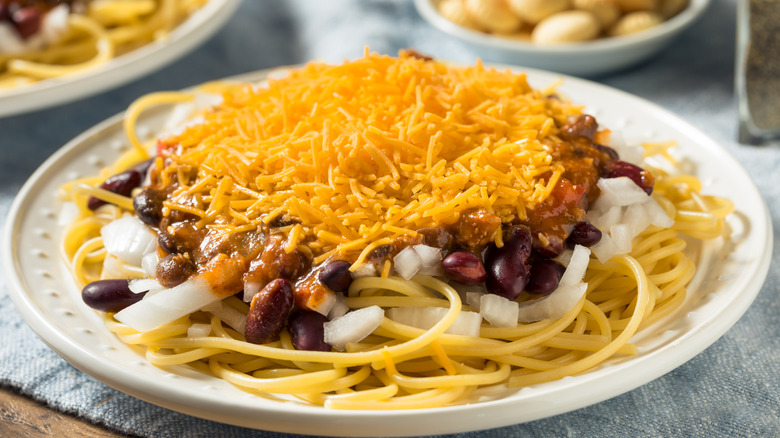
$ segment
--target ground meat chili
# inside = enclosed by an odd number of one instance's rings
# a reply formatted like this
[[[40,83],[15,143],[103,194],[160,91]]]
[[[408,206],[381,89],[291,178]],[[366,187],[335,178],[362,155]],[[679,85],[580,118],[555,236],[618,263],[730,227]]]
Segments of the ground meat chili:
[[[403,235],[375,249],[366,260],[380,267],[408,246],[422,244],[442,249],[446,260],[444,273],[454,280],[472,284],[485,282],[489,291],[516,300],[530,281],[528,293],[538,296],[551,292],[557,284],[562,266],[547,261],[563,252],[571,233],[574,243],[589,245],[597,244],[601,232],[586,221],[586,209],[599,195],[597,181],[603,177],[628,176],[644,189],[652,188],[652,180],[643,169],[619,161],[614,150],[596,143],[598,125],[593,117],[584,115],[560,126],[551,154],[565,169],[551,193],[543,202],[526,210],[527,217],[503,224],[499,217],[483,209],[475,209],[461,213],[453,223],[417,230],[416,235]],[[160,262],[157,270],[159,282],[169,287],[179,284],[195,273],[204,277],[219,297],[239,293],[247,282],[256,284],[261,293],[269,293],[264,287],[282,279],[292,285],[294,303],[293,314],[298,315],[326,299],[333,291],[344,292],[352,281],[348,269],[357,256],[332,258],[319,265],[313,265],[313,255],[304,241],[292,250],[286,249],[287,236],[297,220],[293,217],[280,216],[258,230],[223,234],[216,226],[201,227],[194,215],[164,208],[164,199],[176,189],[176,181],[163,188],[158,167],[152,166],[150,172],[151,185],[136,192],[136,214],[157,231]],[[498,248],[495,243],[497,233],[502,233],[504,247]],[[166,147],[158,150],[165,166],[166,160]],[[252,310],[249,315],[264,314],[258,310]]]

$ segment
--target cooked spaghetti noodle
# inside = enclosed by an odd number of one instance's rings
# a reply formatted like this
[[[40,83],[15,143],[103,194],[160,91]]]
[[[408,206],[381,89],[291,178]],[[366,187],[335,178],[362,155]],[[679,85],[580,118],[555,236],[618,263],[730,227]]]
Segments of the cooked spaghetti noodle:
[[[582,373],[612,357],[638,353],[630,341],[636,332],[673,314],[683,303],[696,263],[685,251],[686,238],[713,239],[727,234],[726,216],[734,209],[728,200],[702,194],[698,179],[644,164],[639,194],[669,218],[667,227],[643,223],[626,250],[603,251],[607,241],[619,242],[623,223],[606,224],[612,208],[597,217],[600,181],[616,176],[603,170],[628,167],[597,142],[608,141],[608,131],[591,134],[575,126],[583,121],[581,110],[550,91],[531,90],[523,76],[482,67],[456,67],[405,54],[396,59],[367,53],[363,59],[337,66],[313,63],[282,78],[259,85],[210,84],[204,90],[221,93],[221,103],[197,112],[189,125],[160,136],[144,188],[134,190],[135,204],[105,181],[149,158],[149,146],[136,137],[135,128],[141,112],[152,105],[171,103],[190,105],[200,92],[163,93],[143,97],[128,109],[125,125],[132,148],[99,175],[64,184],[61,195],[79,208],[78,218],[64,230],[63,252],[78,284],[85,285],[108,278],[147,279],[174,283],[117,312],[104,312],[105,325],[125,343],[142,347],[149,362],[161,366],[187,364],[261,397],[295,396],[302,402],[338,409],[418,409],[469,402],[514,387],[528,386]],[[574,223],[590,221],[605,226],[600,243],[590,242],[595,257],[586,257],[587,272],[577,285],[586,290],[561,311],[521,317],[511,324],[490,323],[487,299],[501,295],[500,306],[533,309],[542,300],[526,291],[510,297],[490,284],[498,251],[512,247],[519,234],[534,240],[526,262],[533,266],[572,255],[564,276],[549,298],[559,295],[582,247],[567,252],[556,244],[571,243]],[[359,313],[379,312],[377,322],[364,334],[320,351],[302,350],[296,324],[284,314],[278,330],[262,342],[252,341],[260,313],[264,295],[280,288],[279,277],[291,280],[296,312],[331,314],[329,324]],[[143,257],[181,258],[191,270],[168,272],[122,261],[108,249],[106,227],[134,213],[144,218],[149,189],[164,194],[153,227],[160,243]],[[452,276],[441,264],[429,275],[404,273],[401,253],[409,248],[476,255],[488,270],[486,283]],[[132,328],[134,306],[183,291],[185,286],[205,288],[210,303],[147,329]],[[333,317],[333,291],[320,273],[336,261],[346,262],[354,277],[341,298],[349,313]],[[674,165],[666,143],[645,148]],[[476,318],[476,333],[452,332],[470,318]],[[428,325],[401,317],[405,311],[425,313]],[[473,283],[483,301],[475,301],[459,281]],[[240,292],[259,282],[258,291],[242,301]],[[89,209],[91,199],[109,203]]]
[[[157,40],[162,39],[191,14],[205,4],[208,0],[75,0],[64,2],[53,2],[26,0],[14,1],[2,0],[0,4],[0,11],[8,11],[8,21],[3,20],[3,12],[0,13],[0,38],[5,38],[6,42],[0,42],[0,90],[76,73],[100,67],[113,58]],[[25,30],[29,27],[40,30],[31,34]]]

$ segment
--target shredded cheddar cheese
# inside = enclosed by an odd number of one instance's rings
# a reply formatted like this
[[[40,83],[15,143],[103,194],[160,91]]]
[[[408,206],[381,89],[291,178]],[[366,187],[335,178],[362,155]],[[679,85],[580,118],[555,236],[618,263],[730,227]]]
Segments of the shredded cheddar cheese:
[[[452,224],[467,210],[483,208],[507,222],[526,218],[526,211],[546,200],[564,169],[550,155],[556,136],[556,122],[580,113],[580,109],[530,88],[524,75],[483,67],[459,67],[409,56],[390,57],[367,53],[365,58],[335,66],[315,62],[261,85],[229,85],[223,91],[224,102],[203,115],[204,120],[163,141],[176,146],[164,153],[168,163],[161,180],[178,185],[164,206],[198,216],[200,225],[235,231],[267,225],[282,215],[297,224],[288,228],[287,252],[305,241],[319,261],[335,254],[349,254],[362,260],[371,249],[400,235],[415,235],[417,229]]]

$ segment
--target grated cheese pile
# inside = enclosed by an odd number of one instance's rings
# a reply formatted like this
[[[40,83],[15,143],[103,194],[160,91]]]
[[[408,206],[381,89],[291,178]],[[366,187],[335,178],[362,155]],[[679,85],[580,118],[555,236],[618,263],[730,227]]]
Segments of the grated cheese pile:
[[[263,227],[284,214],[296,223],[287,227],[289,252],[304,241],[320,263],[332,255],[364,254],[402,234],[415,235],[417,229],[454,223],[462,212],[481,207],[507,221],[526,218],[526,208],[533,208],[548,196],[564,168],[549,155],[556,140],[556,126],[581,110],[530,88],[524,75],[486,68],[480,63],[470,67],[458,67],[402,54],[399,58],[369,54],[361,59],[336,66],[313,62],[281,79],[269,79],[265,86],[229,85],[223,92],[224,102],[203,115],[205,120],[164,141],[168,144],[178,144],[164,173],[179,185],[165,206],[200,216],[200,225],[230,233]]]

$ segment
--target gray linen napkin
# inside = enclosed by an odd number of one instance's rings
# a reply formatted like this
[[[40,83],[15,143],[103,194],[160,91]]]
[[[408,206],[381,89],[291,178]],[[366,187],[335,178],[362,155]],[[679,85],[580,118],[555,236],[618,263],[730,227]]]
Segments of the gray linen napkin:
[[[162,71],[105,94],[57,108],[0,120],[0,221],[4,222],[11,200],[25,180],[44,159],[71,138],[101,120],[124,109],[136,96],[156,90],[175,89],[209,80],[253,70],[320,59],[332,62],[360,56],[364,46],[383,53],[396,53],[398,49],[412,47],[440,58],[469,63],[480,55],[428,26],[416,13],[411,1],[305,0],[246,0],[228,25],[203,47]],[[757,301],[731,330],[711,347],[671,373],[626,394],[577,411],[521,425],[459,435],[463,437],[558,436],[780,436],[780,302],[776,296],[780,290],[779,247],[775,239],[773,267]],[[735,0],[715,0],[703,18],[661,55],[635,68],[600,78],[600,82],[634,93],[668,108],[706,132],[738,158],[753,175],[775,218],[780,216],[780,149],[742,146],[736,143],[736,109],[732,98]],[[163,409],[118,392],[73,368],[43,344],[25,324],[7,296],[7,285],[0,285],[0,384],[28,395],[60,411],[72,413],[116,431],[142,436],[235,437],[274,437],[290,435],[244,429],[203,420]],[[775,236],[780,235],[774,220]]]

